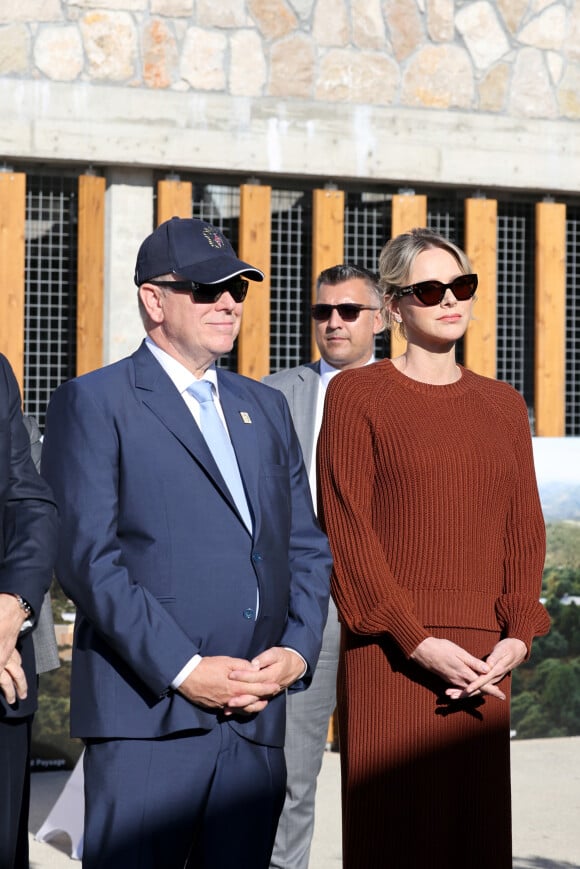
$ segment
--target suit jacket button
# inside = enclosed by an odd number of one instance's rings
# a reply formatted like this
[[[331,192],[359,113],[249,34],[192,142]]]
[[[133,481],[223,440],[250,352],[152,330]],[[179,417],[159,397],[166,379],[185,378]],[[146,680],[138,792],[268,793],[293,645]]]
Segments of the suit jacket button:
[[[261,562],[263,559],[262,554],[256,552],[252,554],[252,560],[256,563]]]
[[[248,620],[254,620],[255,618],[255,612],[252,608],[248,608],[243,611],[243,617]]]

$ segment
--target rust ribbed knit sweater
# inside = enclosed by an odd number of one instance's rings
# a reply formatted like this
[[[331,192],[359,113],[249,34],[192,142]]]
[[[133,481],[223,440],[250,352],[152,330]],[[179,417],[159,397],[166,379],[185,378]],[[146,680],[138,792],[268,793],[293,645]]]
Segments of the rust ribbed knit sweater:
[[[527,410],[522,398],[509,386],[462,369],[460,381],[442,387],[424,384],[408,378],[387,361],[341,374],[329,385],[319,443],[319,512],[330,541],[335,561],[332,588],[343,627],[343,647],[339,678],[339,716],[343,781],[343,869],[401,868],[506,869],[511,866],[509,775],[509,678],[501,682],[508,701],[480,697],[454,704],[444,700],[444,683],[407,659],[418,644],[429,635],[448,638],[479,657],[487,655],[501,636],[518,637],[530,647],[533,636],[548,631],[549,619],[539,600],[545,551],[545,530],[536,485]]]

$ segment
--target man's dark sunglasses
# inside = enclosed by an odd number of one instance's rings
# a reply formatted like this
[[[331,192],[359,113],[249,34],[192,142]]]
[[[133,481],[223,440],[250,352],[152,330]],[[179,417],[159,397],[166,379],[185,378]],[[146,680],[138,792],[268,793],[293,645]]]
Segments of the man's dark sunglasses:
[[[465,301],[473,297],[478,285],[478,274],[468,274],[459,276],[447,284],[434,280],[425,281],[397,289],[394,293],[394,298],[400,298],[405,295],[413,294],[424,306],[434,306],[441,303],[448,288],[458,301]]]
[[[311,314],[314,320],[319,321],[326,321],[330,319],[334,310],[336,310],[343,321],[348,322],[353,322],[357,320],[361,311],[366,310],[378,311],[379,307],[366,306],[353,303],[343,303],[335,305],[321,303],[312,305]]]
[[[195,302],[202,303],[212,303],[217,302],[223,293],[228,292],[236,303],[243,302],[247,294],[249,281],[241,277],[234,277],[229,280],[214,284],[203,284],[193,281],[184,280],[176,281],[150,280],[147,283],[166,288],[174,292],[184,292],[191,293]]]

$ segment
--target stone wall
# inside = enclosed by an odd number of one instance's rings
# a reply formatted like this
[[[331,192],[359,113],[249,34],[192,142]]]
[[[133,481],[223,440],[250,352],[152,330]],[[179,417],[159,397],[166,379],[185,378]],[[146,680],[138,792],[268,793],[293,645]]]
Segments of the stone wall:
[[[217,92],[234,96],[296,98],[322,102],[471,110],[517,117],[580,119],[580,2],[510,0],[459,2],[452,0],[268,0],[75,0],[3,0],[0,11],[0,74],[11,77],[64,82],[112,83],[133,88],[169,89],[194,93]]]
[[[395,180],[566,189],[579,182],[580,65],[580,0],[280,0],[2,0],[0,7],[0,150],[11,157],[170,167]]]

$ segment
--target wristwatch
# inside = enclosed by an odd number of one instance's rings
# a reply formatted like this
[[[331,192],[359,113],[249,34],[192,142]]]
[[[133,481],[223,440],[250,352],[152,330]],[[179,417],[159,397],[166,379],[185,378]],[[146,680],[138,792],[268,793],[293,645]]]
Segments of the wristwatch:
[[[33,612],[32,608],[28,602],[20,594],[16,594],[12,595],[16,598],[17,602],[20,607],[25,613],[26,619],[30,619]]]
[[[15,593],[13,596],[15,597],[19,606],[23,611],[25,615],[25,619],[20,628],[20,635],[24,635],[32,629],[34,625],[33,620],[33,610],[28,601],[19,594]]]

